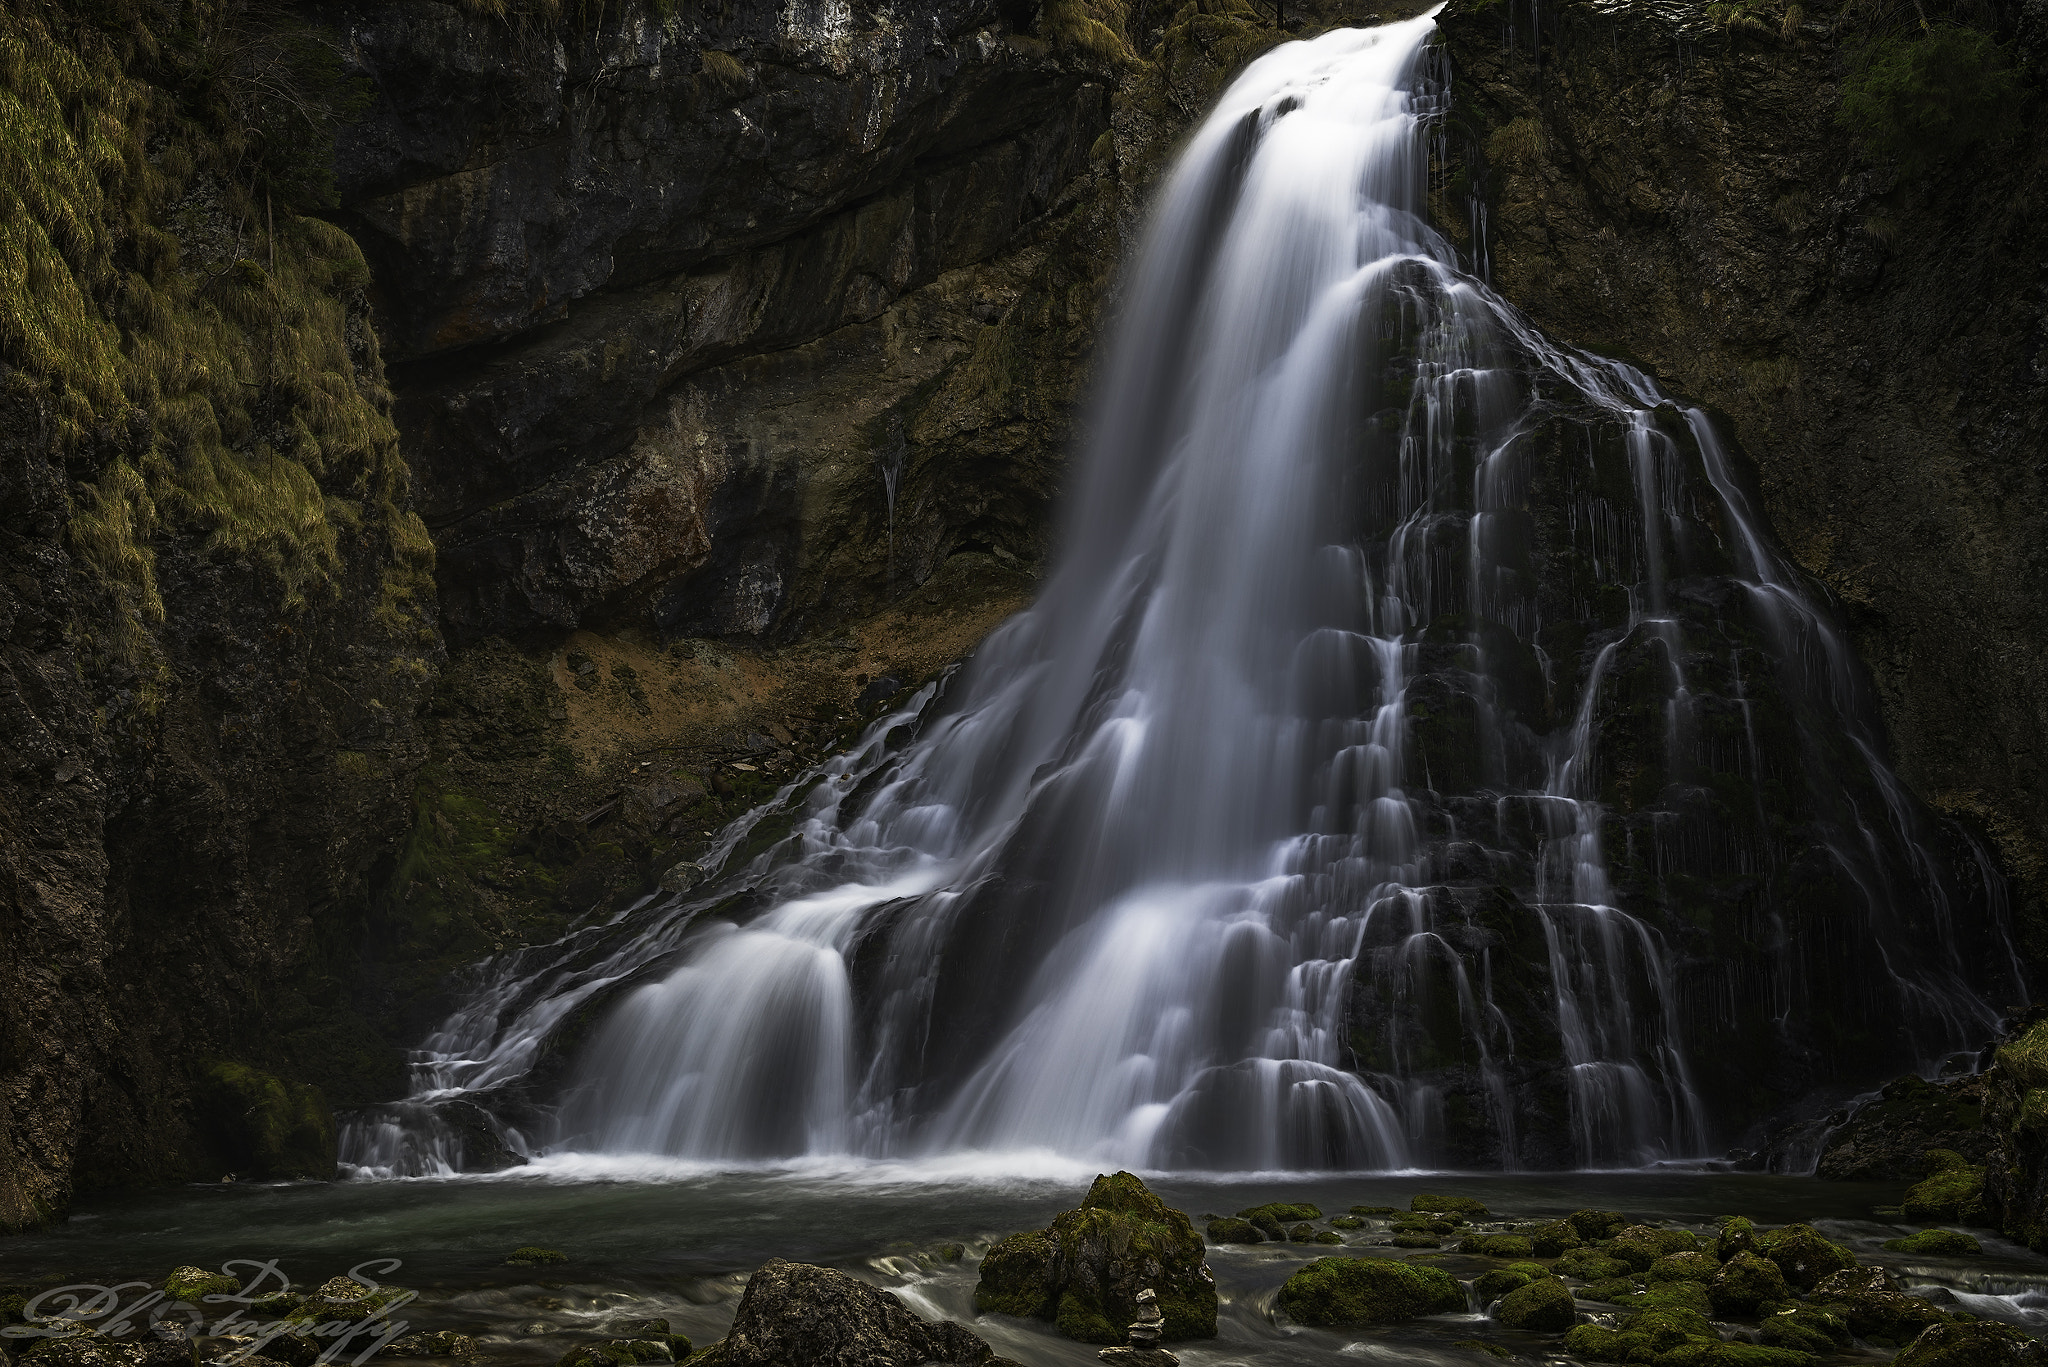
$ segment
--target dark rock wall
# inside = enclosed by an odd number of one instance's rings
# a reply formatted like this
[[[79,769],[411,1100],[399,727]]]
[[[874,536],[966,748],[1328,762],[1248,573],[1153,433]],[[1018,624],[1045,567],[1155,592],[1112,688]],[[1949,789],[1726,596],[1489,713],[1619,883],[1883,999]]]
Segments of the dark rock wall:
[[[1059,430],[988,453],[958,440],[929,473],[912,452],[924,390],[982,343],[980,333],[1004,329],[1023,294],[1103,272],[1115,254],[1047,248],[1110,115],[1106,82],[1010,27],[995,4],[932,4],[895,16],[800,6],[683,7],[667,20],[626,8],[590,31],[536,35],[430,2],[365,10],[349,21],[353,51],[382,94],[375,115],[343,139],[346,216],[376,263],[406,438],[440,553],[444,621],[453,638],[589,626],[758,636],[821,602],[867,605],[896,578],[919,583],[945,554],[971,542],[1034,558]],[[934,486],[1026,490],[999,532],[972,529],[980,510]],[[1074,378],[1057,370],[1028,377],[1059,407]]]
[[[2023,108],[2008,139],[1912,179],[1867,158],[1833,121],[1842,80],[1867,32],[1857,14],[1822,3],[1791,36],[1716,30],[1690,8],[1465,2],[1441,17],[1455,103],[1441,221],[1472,250],[1472,195],[1486,208],[1483,250],[1496,286],[1556,339],[1638,362],[1676,391],[1723,414],[1753,465],[1774,530],[1802,568],[1832,594],[1873,677],[1900,774],[1923,800],[1984,838],[2014,881],[2024,949],[2041,964],[2048,867],[2048,596],[2038,590],[2048,570],[2048,267],[2037,247],[2048,200],[2048,151],[2038,99]],[[1995,24],[2027,71],[2040,71],[2043,34],[1994,6],[1972,19]]]

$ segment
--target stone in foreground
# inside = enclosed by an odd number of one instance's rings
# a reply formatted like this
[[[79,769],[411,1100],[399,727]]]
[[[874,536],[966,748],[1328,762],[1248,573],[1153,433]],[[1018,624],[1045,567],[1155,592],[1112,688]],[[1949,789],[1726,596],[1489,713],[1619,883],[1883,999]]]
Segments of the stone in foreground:
[[[698,1367],[919,1367],[933,1363],[956,1367],[1005,1367],[985,1342],[957,1323],[924,1321],[893,1295],[830,1268],[776,1259],[757,1270],[749,1280],[728,1337],[692,1359]]]

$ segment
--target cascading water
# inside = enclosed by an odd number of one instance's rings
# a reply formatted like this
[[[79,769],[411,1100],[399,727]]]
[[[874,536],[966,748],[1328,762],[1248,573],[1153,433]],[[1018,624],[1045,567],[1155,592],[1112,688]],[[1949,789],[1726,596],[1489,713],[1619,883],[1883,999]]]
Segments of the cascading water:
[[[426,1044],[414,1101],[355,1121],[344,1156],[367,1172],[443,1171],[463,1161],[436,1116],[455,1097],[493,1109],[494,1143],[711,1160],[1035,1149],[1142,1168],[1626,1165],[1716,1152],[1760,1116],[1756,1101],[1930,1063],[1988,1033],[2019,982],[1988,874],[1974,884],[1883,764],[1852,656],[1763,532],[1709,423],[1627,367],[1554,348],[1469,274],[1427,221],[1428,127],[1440,104],[1426,18],[1283,46],[1254,63],[1197,132],[1167,183],[1131,280],[1058,566],[1037,605],[996,631],[968,667],[777,800],[796,815],[789,840],[691,900],[670,899],[484,967],[474,998]]]

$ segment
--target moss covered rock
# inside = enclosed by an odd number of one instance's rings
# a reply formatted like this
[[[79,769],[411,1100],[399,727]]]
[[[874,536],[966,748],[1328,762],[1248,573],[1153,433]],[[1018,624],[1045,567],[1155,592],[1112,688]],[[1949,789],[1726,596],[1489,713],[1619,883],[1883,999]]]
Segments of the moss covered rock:
[[[161,1286],[166,1300],[199,1306],[203,1304],[203,1298],[210,1295],[225,1295],[239,1292],[241,1288],[240,1280],[226,1274],[209,1272],[199,1267],[187,1265],[174,1269]]]
[[[1653,1262],[1645,1272],[1645,1279],[1652,1284],[1663,1282],[1689,1282],[1708,1283],[1720,1270],[1721,1264],[1715,1259],[1701,1252],[1682,1252],[1665,1255]]]
[[[1644,1272],[1660,1258],[1674,1253],[1698,1251],[1698,1239],[1689,1230],[1665,1229],[1647,1225],[1627,1226],[1600,1244],[1601,1251],[1628,1264],[1633,1271]]]
[[[1801,1306],[1766,1316],[1759,1330],[1759,1341],[1766,1345],[1817,1353],[1828,1353],[1849,1342],[1850,1330],[1844,1316],[1827,1310]]]
[[[1471,1236],[1460,1241],[1457,1247],[1459,1252],[1502,1258],[1524,1259],[1533,1256],[1535,1252],[1530,1239],[1517,1235],[1496,1234]]]
[[[1333,1228],[1344,1230],[1353,1230],[1362,1228],[1365,1222],[1362,1218],[1351,1215],[1343,1215],[1331,1218],[1328,1222]]]
[[[1581,1289],[1580,1298],[1619,1304],[1625,1303],[1626,1298],[1642,1291],[1642,1284],[1629,1277],[1615,1277],[1596,1281]]]
[[[524,1246],[513,1251],[505,1260],[505,1266],[531,1266],[561,1263],[568,1261],[567,1255],[560,1251],[537,1246]]]
[[[1096,1178],[1079,1208],[1061,1214],[1048,1229],[1010,1236],[993,1246],[983,1260],[974,1299],[977,1311],[1051,1320],[1063,1335],[1085,1342],[1121,1344],[1137,1309],[1137,1294],[1148,1287],[1156,1291],[1167,1341],[1215,1337],[1217,1301],[1214,1281],[1204,1261],[1204,1242],[1184,1213],[1168,1207],[1133,1174],[1121,1172]]]
[[[1754,1317],[1765,1307],[1791,1300],[1791,1293],[1783,1274],[1776,1263],[1756,1253],[1741,1252],[1725,1262],[1707,1287],[1716,1313],[1728,1317]]]
[[[1221,1217],[1209,1221],[1204,1232],[1209,1244],[1223,1244],[1234,1243],[1249,1244],[1263,1242],[1266,1236],[1248,1220],[1234,1217]]]
[[[661,1339],[612,1339],[576,1346],[560,1358],[556,1367],[636,1367],[640,1364],[674,1361],[676,1353],[665,1337]]]
[[[1984,1222],[1987,1218],[1983,1197],[1985,1168],[1969,1163],[1961,1154],[1948,1150],[1930,1150],[1927,1155],[1933,1167],[1928,1177],[1910,1189],[1901,1207],[1905,1218],[1924,1221],[1944,1221],[1969,1224]]]
[[[1581,1208],[1565,1218],[1582,1240],[1590,1243],[1613,1237],[1633,1224],[1629,1217],[1620,1213]]]
[[[1980,1256],[1984,1250],[1976,1237],[1958,1231],[1942,1228],[1929,1228],[1907,1237],[1886,1241],[1882,1246],[1889,1251],[1938,1256]]]
[[[1734,1216],[1723,1222],[1714,1252],[1716,1257],[1724,1262],[1740,1253],[1755,1251],[1757,1235],[1754,1223],[1746,1217]]]
[[[1387,1259],[1340,1257],[1325,1257],[1309,1263],[1289,1277],[1277,1296],[1278,1307],[1298,1323],[1320,1326],[1342,1326],[1391,1323],[1424,1315],[1463,1310],[1467,1304],[1462,1286],[1445,1271]]]
[[[1658,1310],[1682,1310],[1703,1315],[1715,1313],[1709,1289],[1700,1283],[1691,1281],[1674,1281],[1652,1285],[1643,1291],[1613,1298],[1617,1302],[1639,1312]]]
[[[1899,1343],[1909,1340],[1931,1325],[1950,1323],[1949,1315],[1924,1300],[1904,1294],[1890,1276],[1879,1268],[1859,1268],[1831,1274],[1820,1282],[1809,1295],[1811,1304],[1840,1313],[1858,1337],[1881,1335]]]
[[[1576,1301],[1563,1281],[1553,1278],[1535,1280],[1503,1297],[1494,1311],[1495,1318],[1508,1327],[1533,1332],[1562,1333],[1572,1328],[1577,1319]]]
[[[1802,1292],[1808,1291],[1824,1277],[1835,1272],[1856,1267],[1856,1259],[1847,1249],[1829,1240],[1810,1225],[1792,1224],[1759,1236],[1756,1241],[1757,1251],[1778,1266],[1788,1284]]]
[[[1412,1198],[1410,1207],[1411,1211],[1456,1216],[1464,1221],[1489,1219],[1489,1211],[1485,1205],[1473,1198],[1425,1193]]]
[[[1556,1269],[1560,1274],[1591,1282],[1610,1280],[1625,1275],[1631,1270],[1625,1262],[1612,1258],[1596,1249],[1581,1247],[1567,1253],[1556,1262]]]
[[[1527,1236],[1536,1255],[1542,1257],[1556,1257],[1581,1248],[1585,1241],[1568,1220],[1559,1220],[1529,1231]]]
[[[1473,1289],[1481,1304],[1485,1305],[1529,1284],[1534,1279],[1521,1271],[1509,1269],[1496,1269],[1480,1275],[1473,1283]]]
[[[1982,1321],[1973,1323],[1935,1325],[1926,1329],[1894,1359],[1894,1367],[2031,1367],[2048,1360],[2048,1352],[2038,1340],[2008,1325]]]

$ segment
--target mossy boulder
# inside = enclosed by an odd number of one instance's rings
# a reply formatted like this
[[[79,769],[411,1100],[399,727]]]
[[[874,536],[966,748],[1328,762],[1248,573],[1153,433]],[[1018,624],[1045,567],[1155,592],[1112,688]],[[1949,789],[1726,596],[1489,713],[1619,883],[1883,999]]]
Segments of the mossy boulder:
[[[1619,1213],[1587,1209],[1581,1209],[1564,1218],[1570,1224],[1582,1241],[1590,1243],[1613,1237],[1634,1224],[1628,1216]]]
[[[1664,1282],[1689,1282],[1708,1283],[1720,1270],[1721,1264],[1711,1256],[1700,1252],[1690,1251],[1668,1254],[1654,1261],[1645,1272],[1645,1279],[1652,1284]]]
[[[1080,1206],[1057,1217],[1048,1229],[1009,1236],[992,1247],[982,1261],[975,1297],[976,1311],[1051,1320],[1063,1335],[1085,1342],[1121,1344],[1137,1311],[1137,1293],[1149,1287],[1156,1291],[1167,1341],[1215,1337],[1217,1302],[1214,1280],[1204,1261],[1205,1242],[1184,1213],[1168,1207],[1134,1175],[1121,1172],[1096,1178]]]
[[[1251,1244],[1265,1241],[1265,1235],[1250,1221],[1234,1217],[1220,1217],[1209,1221],[1204,1232],[1209,1244]]]
[[[2048,1352],[2039,1341],[2012,1326],[1981,1320],[1975,1323],[1934,1325],[1926,1329],[1893,1360],[1893,1367],[2034,1367],[2048,1360]]]
[[[1647,1225],[1632,1225],[1624,1228],[1600,1244],[1600,1249],[1612,1257],[1628,1264],[1633,1271],[1644,1272],[1660,1258],[1675,1253],[1698,1251],[1698,1240],[1689,1230],[1665,1229]]]
[[[1457,1247],[1459,1252],[1501,1258],[1525,1259],[1534,1255],[1535,1251],[1529,1239],[1518,1235],[1496,1234],[1470,1236],[1460,1241]]]
[[[694,1367],[898,1367],[902,1364],[956,1364],[960,1367],[984,1367],[993,1360],[990,1345],[956,1322],[925,1320],[894,1295],[833,1269],[777,1259],[754,1271],[743,1293],[727,1337],[692,1356]]]
[[[1829,1240],[1810,1225],[1791,1224],[1759,1236],[1756,1241],[1757,1251],[1778,1266],[1788,1284],[1802,1292],[1808,1291],[1824,1277],[1835,1272],[1856,1267],[1856,1259],[1847,1249]]]
[[[393,1342],[381,1351],[388,1356],[429,1358],[446,1357],[467,1360],[482,1356],[474,1336],[445,1330],[408,1335]],[[689,1348],[687,1339],[681,1341],[682,1346],[673,1350],[673,1356],[679,1358],[688,1354]],[[315,1346],[307,1362],[312,1362],[321,1349]]]
[[[1394,1232],[1389,1241],[1394,1247],[1409,1249],[1437,1249],[1442,1247],[1442,1239],[1436,1235],[1425,1231],[1402,1230]]]
[[[1572,1250],[1559,1259],[1555,1266],[1559,1274],[1591,1282],[1609,1280],[1626,1275],[1631,1270],[1625,1262],[1612,1258],[1596,1249],[1581,1247]]]
[[[237,1175],[265,1179],[331,1180],[336,1170],[336,1134],[333,1118],[319,1089],[308,1084],[287,1082],[271,1074],[236,1062],[215,1062],[203,1070],[192,1091],[195,1117],[219,1160]]]
[[[1714,1307],[1708,1288],[1700,1283],[1689,1281],[1676,1281],[1652,1285],[1643,1291],[1614,1298],[1617,1303],[1639,1312],[1655,1310],[1683,1310],[1700,1314],[1713,1314]]]
[[[1970,1163],[1958,1152],[1937,1149],[1927,1151],[1932,1170],[1928,1177],[1910,1189],[1901,1207],[1903,1215],[1912,1220],[1978,1224],[1988,1219],[1983,1200],[1985,1168]]]
[[[1582,1324],[1570,1330],[1563,1344],[1567,1352],[1587,1360],[1611,1362],[1652,1361],[1660,1355],[1695,1341],[1719,1341],[1706,1317],[1690,1311],[1659,1310],[1632,1315],[1614,1329]]]
[[[204,1304],[204,1297],[211,1295],[229,1295],[241,1291],[241,1282],[228,1274],[210,1272],[198,1267],[188,1265],[175,1268],[161,1285],[166,1300],[200,1306]]]
[[[1553,1277],[1535,1280],[1503,1297],[1494,1311],[1495,1318],[1506,1327],[1532,1332],[1564,1333],[1577,1322],[1577,1306],[1571,1292],[1562,1281]]]
[[[635,1367],[639,1364],[674,1361],[676,1354],[665,1336],[661,1339],[613,1339],[580,1345],[570,1350],[558,1360],[557,1367]]]
[[[1806,1352],[1746,1343],[1693,1340],[1656,1357],[1657,1367],[1814,1367],[1816,1359]]]
[[[1511,1269],[1496,1269],[1480,1275],[1473,1283],[1473,1289],[1481,1305],[1486,1305],[1530,1283],[1534,1279],[1523,1272]]]
[[[1847,1320],[1838,1313],[1801,1305],[1765,1317],[1759,1330],[1759,1341],[1766,1345],[1816,1353],[1828,1353],[1848,1343],[1851,1335]]]
[[[563,1263],[569,1261],[567,1255],[560,1251],[538,1246],[525,1246],[515,1250],[504,1259],[507,1266],[532,1266]]]
[[[1724,1262],[1742,1252],[1752,1252],[1756,1250],[1757,1232],[1754,1224],[1748,1217],[1736,1216],[1724,1221],[1714,1250],[1715,1256]]]
[[[1463,1287],[1445,1271],[1387,1259],[1327,1256],[1311,1262],[1291,1275],[1278,1293],[1277,1306],[1298,1323],[1328,1327],[1391,1323],[1431,1314],[1459,1311],[1467,1307]]]
[[[1943,1228],[1929,1228],[1907,1237],[1886,1241],[1882,1246],[1890,1251],[1936,1256],[1979,1256],[1983,1251],[1981,1244],[1975,1237],[1962,1232]]]
[[[1281,1227],[1297,1222],[1321,1219],[1321,1211],[1316,1205],[1305,1203],[1279,1203],[1275,1202],[1238,1211],[1238,1218],[1246,1219],[1262,1227],[1269,1225]]]
[[[1489,1211],[1485,1205],[1473,1198],[1425,1193],[1412,1198],[1410,1207],[1411,1211],[1458,1217],[1461,1221],[1482,1220],[1489,1218]]]
[[[1616,1277],[1597,1281],[1581,1289],[1579,1298],[1621,1304],[1628,1298],[1641,1290],[1641,1284],[1628,1277]]]
[[[1906,1295],[1883,1269],[1862,1267],[1830,1274],[1809,1293],[1810,1304],[1840,1313],[1858,1337],[1881,1335],[1896,1343],[1909,1340],[1931,1325],[1950,1323],[1950,1316],[1926,1301]]]
[[[1756,1253],[1744,1252],[1737,1254],[1721,1265],[1707,1288],[1715,1311],[1725,1317],[1754,1317],[1764,1308],[1791,1300],[1791,1293],[1783,1273],[1775,1262]]]
[[[1568,1220],[1559,1220],[1530,1231],[1526,1234],[1536,1255],[1542,1257],[1557,1257],[1582,1247],[1585,1241]]]
[[[1342,1215],[1331,1218],[1328,1222],[1333,1228],[1344,1230],[1355,1230],[1363,1227],[1365,1222],[1362,1218],[1350,1215]]]

